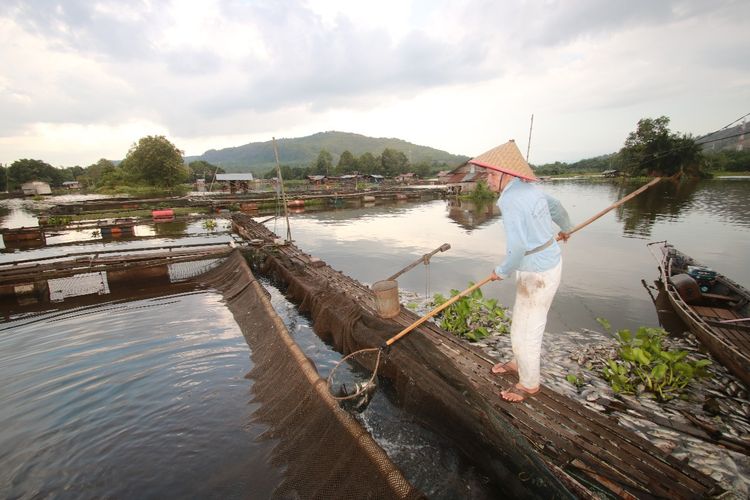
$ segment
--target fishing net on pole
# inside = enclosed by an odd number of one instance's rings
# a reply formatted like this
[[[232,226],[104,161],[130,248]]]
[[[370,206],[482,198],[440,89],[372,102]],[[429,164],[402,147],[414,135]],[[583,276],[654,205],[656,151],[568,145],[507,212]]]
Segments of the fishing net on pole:
[[[422,317],[383,342],[379,347],[359,349],[346,355],[331,371],[328,378],[328,387],[336,400],[348,401],[365,395],[374,391],[377,372],[384,354],[388,352],[393,345],[427,320],[450,306],[462,298],[467,296],[491,280],[490,276],[455,295]],[[356,377],[341,375],[342,372],[351,374],[356,372],[367,373],[368,369],[371,374],[368,379],[363,379],[361,375]],[[345,363],[351,366],[355,364],[363,369],[346,372],[339,369]]]
[[[383,353],[383,349],[377,348],[372,348],[353,352],[341,359],[330,372],[327,378],[327,386],[334,400],[351,402],[361,400],[357,406],[362,406],[366,403],[365,399],[377,389],[377,379],[378,369]]]

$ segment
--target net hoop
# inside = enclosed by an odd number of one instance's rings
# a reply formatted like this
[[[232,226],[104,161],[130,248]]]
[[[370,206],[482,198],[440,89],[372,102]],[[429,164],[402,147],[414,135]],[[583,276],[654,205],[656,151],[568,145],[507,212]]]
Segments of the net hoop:
[[[382,349],[378,347],[379,348],[368,348],[359,350],[351,353],[342,358],[332,369],[327,378],[327,384],[329,392],[334,399],[340,401],[345,401],[361,397],[365,393],[369,390],[369,388],[376,378],[382,355]],[[377,351],[377,356],[371,377],[354,393],[341,396],[338,396],[333,393],[332,386],[334,376],[338,368],[346,361],[358,355]]]

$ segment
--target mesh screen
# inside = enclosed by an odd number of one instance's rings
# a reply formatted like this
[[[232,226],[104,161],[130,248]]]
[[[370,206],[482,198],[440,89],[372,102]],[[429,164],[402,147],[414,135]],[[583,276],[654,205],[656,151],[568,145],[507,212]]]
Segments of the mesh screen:
[[[329,394],[326,383],[318,374],[316,368],[296,344],[264,295],[266,290],[255,280],[242,255],[236,250],[224,263],[198,278],[200,282],[220,290],[251,348],[254,365],[248,377],[254,380],[254,401],[260,403],[254,418],[269,426],[264,438],[278,441],[272,456],[273,463],[285,467],[284,479],[274,495],[281,498],[421,498],[421,493],[412,487],[368,433],[353,417],[341,409]]]
[[[74,297],[95,294],[109,294],[109,288],[106,272],[94,272],[92,273],[82,273],[69,277],[49,279],[48,282],[50,301],[55,302],[59,302],[69,297]]]
[[[215,267],[221,262],[221,259],[206,259],[202,260],[172,263],[168,265],[168,270],[170,281],[172,283],[190,279],[202,274]]]

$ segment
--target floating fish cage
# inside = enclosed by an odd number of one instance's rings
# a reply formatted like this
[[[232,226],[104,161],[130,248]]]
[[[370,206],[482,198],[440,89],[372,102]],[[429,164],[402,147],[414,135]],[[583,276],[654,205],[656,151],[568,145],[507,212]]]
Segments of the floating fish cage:
[[[115,238],[133,236],[134,232],[135,221],[128,219],[115,219],[113,222],[99,222],[98,227],[100,233],[103,238]]]
[[[16,249],[42,247],[46,245],[46,237],[44,231],[41,227],[23,227],[19,228],[5,229],[0,230],[4,243],[5,247],[9,249]]]
[[[174,220],[175,216],[174,210],[170,209],[160,209],[158,210],[152,210],[151,214],[154,222],[170,222]]]
[[[266,435],[258,439],[268,441],[269,459],[284,471],[275,483],[273,497],[319,496],[326,498],[424,498],[423,494],[405,478],[400,470],[355,417],[341,409],[328,391],[314,364],[297,344],[268,299],[267,292],[254,276],[240,250],[223,247],[179,252],[144,253],[15,266],[0,266],[0,306],[6,315],[54,307],[60,309],[115,300],[135,300],[194,289],[212,289],[220,293],[250,348],[254,369],[246,376],[252,379],[254,419],[267,427]],[[244,494],[252,496],[252,488]]]

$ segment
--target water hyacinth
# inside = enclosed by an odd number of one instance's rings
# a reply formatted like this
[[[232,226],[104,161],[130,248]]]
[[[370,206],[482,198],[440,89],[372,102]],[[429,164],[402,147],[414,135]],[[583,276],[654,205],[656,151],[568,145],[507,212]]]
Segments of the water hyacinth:
[[[626,329],[617,331],[619,346],[616,357],[607,361],[601,372],[616,393],[633,394],[651,393],[660,401],[666,401],[681,395],[682,391],[696,378],[709,376],[705,368],[712,363],[706,359],[692,361],[687,359],[688,352],[681,350],[668,350],[662,345],[667,332],[661,328],[640,327],[635,334]],[[601,322],[607,328],[607,323]]]
[[[439,323],[440,327],[456,335],[472,342],[476,342],[493,334],[501,333],[508,333],[510,329],[510,318],[507,309],[498,303],[497,299],[484,299],[481,289],[477,289],[468,295],[460,299],[444,310],[439,317]],[[433,302],[436,307],[444,303],[447,299],[440,294],[435,294]],[[451,297],[458,295],[461,291],[453,289],[451,293]],[[471,282],[469,286],[474,286]]]

